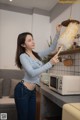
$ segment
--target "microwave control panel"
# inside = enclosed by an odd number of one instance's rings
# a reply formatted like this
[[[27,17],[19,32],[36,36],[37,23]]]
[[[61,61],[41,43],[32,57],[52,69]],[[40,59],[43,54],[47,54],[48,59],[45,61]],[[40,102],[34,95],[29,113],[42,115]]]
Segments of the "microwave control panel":
[[[58,77],[58,90],[62,90],[62,77]]]

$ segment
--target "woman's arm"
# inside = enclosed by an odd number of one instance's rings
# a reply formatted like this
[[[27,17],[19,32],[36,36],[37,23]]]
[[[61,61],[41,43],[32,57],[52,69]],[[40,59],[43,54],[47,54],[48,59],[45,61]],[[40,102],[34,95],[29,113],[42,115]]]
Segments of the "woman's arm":
[[[52,45],[47,49],[43,51],[38,52],[38,54],[40,57],[44,57],[48,55],[55,50],[59,37],[62,25],[61,27],[61,25],[57,25],[56,28],[56,32],[57,32],[54,38]]]
[[[54,38],[53,42],[51,46],[45,50],[38,52],[38,54],[40,57],[44,57],[50,54],[51,52],[55,50],[58,40],[60,33],[61,32],[57,32]]]

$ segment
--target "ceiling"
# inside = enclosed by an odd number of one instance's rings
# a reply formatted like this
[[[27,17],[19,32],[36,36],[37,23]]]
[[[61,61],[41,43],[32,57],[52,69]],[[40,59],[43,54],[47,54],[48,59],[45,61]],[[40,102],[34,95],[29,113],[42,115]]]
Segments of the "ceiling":
[[[26,8],[31,9],[37,8],[49,11],[57,4],[58,0],[14,0],[11,2],[8,0],[0,0],[0,4],[1,3],[12,5],[18,7]]]

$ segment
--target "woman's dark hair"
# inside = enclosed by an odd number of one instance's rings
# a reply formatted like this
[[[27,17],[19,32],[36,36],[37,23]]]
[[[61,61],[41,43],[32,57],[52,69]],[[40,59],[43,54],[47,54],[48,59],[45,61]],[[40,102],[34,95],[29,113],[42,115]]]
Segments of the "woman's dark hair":
[[[24,32],[24,33],[19,34],[17,40],[17,46],[16,53],[15,62],[18,68],[19,67],[21,70],[22,68],[22,63],[21,65],[19,56],[23,53],[25,53],[25,48],[23,47],[22,46],[23,43],[24,45],[25,41],[27,35],[31,35],[33,38],[33,35],[32,34],[28,32]],[[39,57],[38,53],[34,52],[35,51],[32,51],[36,58],[40,60],[41,60],[40,55]]]

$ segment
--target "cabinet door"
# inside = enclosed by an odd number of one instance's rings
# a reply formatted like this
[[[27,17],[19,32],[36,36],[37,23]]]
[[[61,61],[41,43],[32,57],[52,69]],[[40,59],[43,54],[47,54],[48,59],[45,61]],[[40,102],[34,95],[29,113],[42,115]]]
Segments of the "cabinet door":
[[[36,91],[36,120],[40,120],[40,99],[41,97],[40,92]]]

